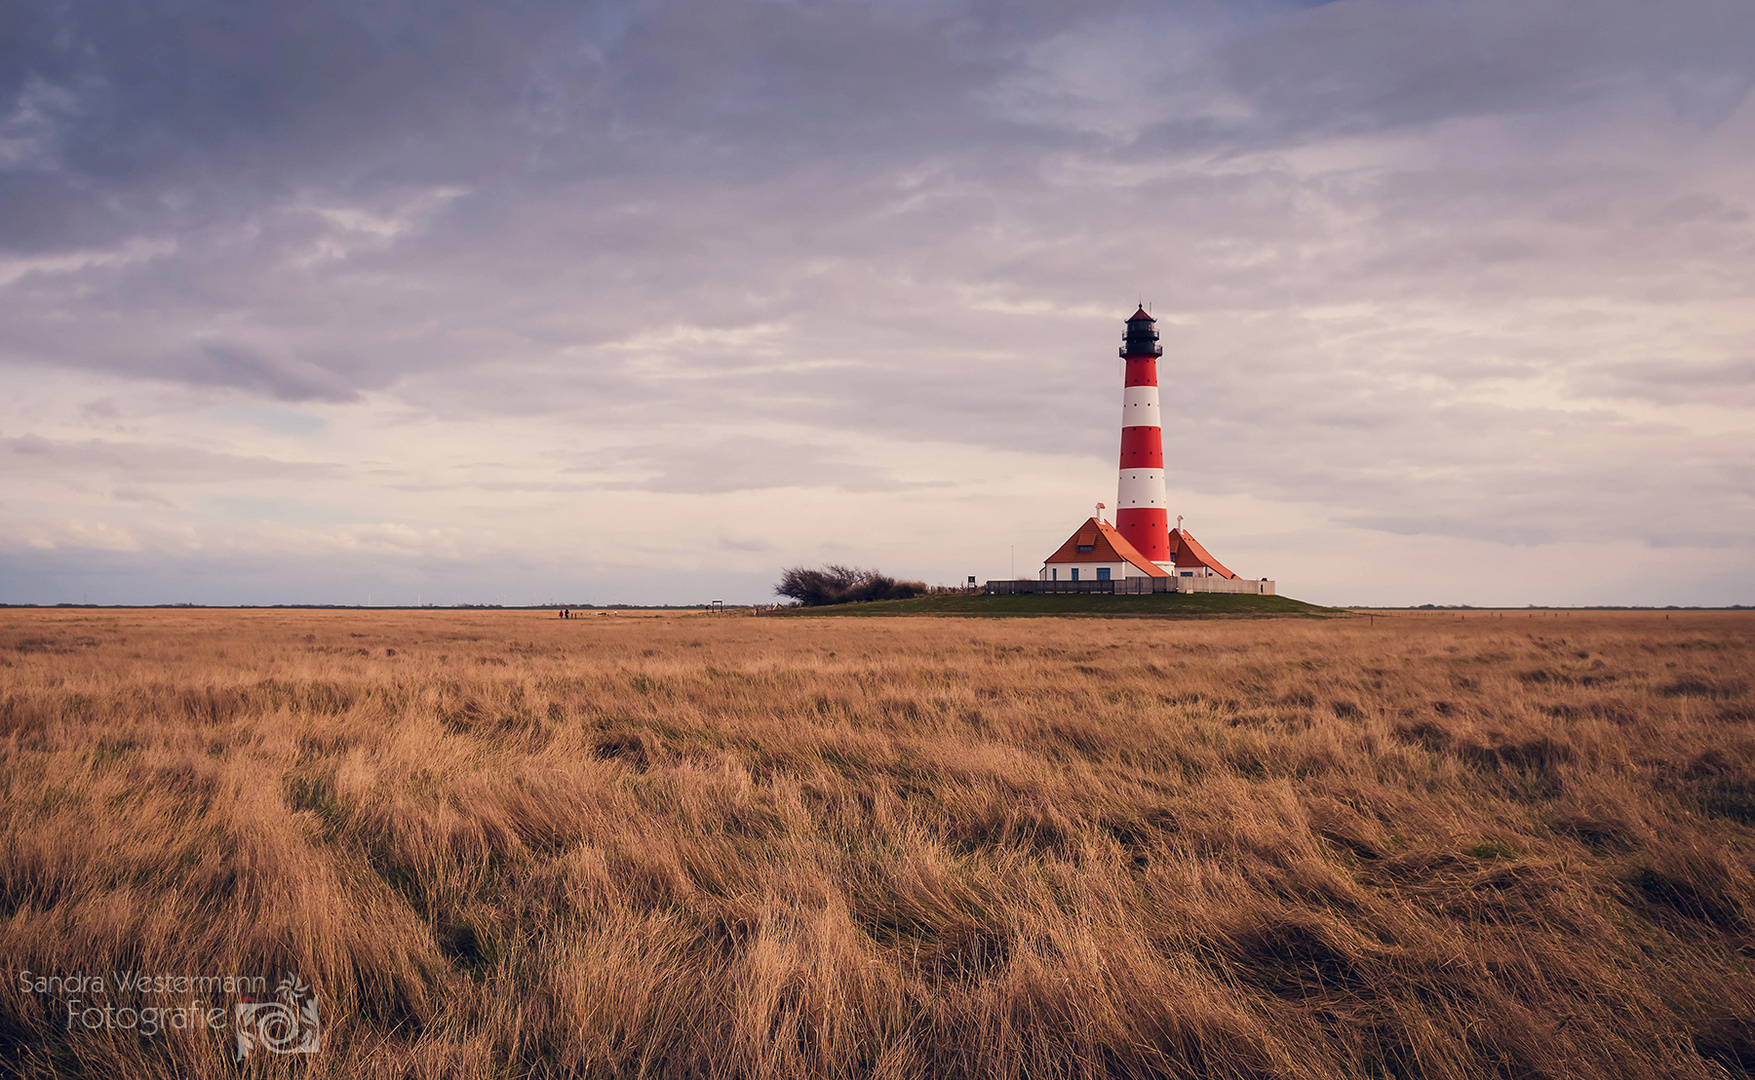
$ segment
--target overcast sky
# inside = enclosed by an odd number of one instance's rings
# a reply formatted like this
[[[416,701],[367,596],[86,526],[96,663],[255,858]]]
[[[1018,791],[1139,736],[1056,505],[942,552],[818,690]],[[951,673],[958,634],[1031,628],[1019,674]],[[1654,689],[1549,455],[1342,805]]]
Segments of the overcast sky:
[[[1098,501],[1115,502],[1122,320],[1144,299],[1160,320],[1170,503],[1196,537],[1241,575],[1275,577],[1286,594],[1327,603],[1755,603],[1755,4],[1745,0],[1340,0],[1334,3],[859,2],[450,3],[408,0],[0,3],[0,602],[760,602],[786,565],[845,562],[936,582],[1033,574]]]

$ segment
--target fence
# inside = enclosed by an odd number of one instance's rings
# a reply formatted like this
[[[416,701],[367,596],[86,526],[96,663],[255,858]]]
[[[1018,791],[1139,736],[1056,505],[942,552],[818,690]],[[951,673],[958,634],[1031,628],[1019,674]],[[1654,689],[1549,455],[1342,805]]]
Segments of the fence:
[[[1229,579],[1217,577],[1131,577],[1108,580],[1082,580],[1078,581],[1027,579],[989,580],[984,589],[988,595],[1075,594],[1133,595],[1156,593],[1216,593],[1276,595],[1276,582],[1266,579]]]

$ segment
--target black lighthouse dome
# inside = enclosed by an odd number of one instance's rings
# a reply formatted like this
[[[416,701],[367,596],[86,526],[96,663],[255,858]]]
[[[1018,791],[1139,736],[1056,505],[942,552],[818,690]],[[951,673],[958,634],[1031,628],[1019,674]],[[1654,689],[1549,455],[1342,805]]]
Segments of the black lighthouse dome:
[[[1124,344],[1120,351],[1121,358],[1138,357],[1161,357],[1163,348],[1159,342],[1159,334],[1155,328],[1155,321],[1142,307],[1134,315],[1127,320],[1127,326],[1124,336]]]

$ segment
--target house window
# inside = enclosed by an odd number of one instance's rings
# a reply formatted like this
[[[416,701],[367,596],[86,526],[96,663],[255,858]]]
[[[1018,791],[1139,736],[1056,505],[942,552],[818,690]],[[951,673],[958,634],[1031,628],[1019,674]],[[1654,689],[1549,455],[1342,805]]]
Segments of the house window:
[[[1051,580],[1058,580],[1058,569],[1056,568],[1051,570]]]
[[[1095,545],[1088,544],[1084,545],[1077,545],[1075,549],[1079,552],[1089,552],[1093,550],[1094,546]]]
[[[1071,580],[1075,581],[1079,580],[1079,569],[1075,567],[1071,569]]]
[[[1185,571],[1181,572],[1181,577],[1187,577],[1191,578],[1196,575],[1191,571]]]
[[[1097,570],[1097,580],[1102,581],[1111,580],[1111,571],[1109,567],[1099,567]]]

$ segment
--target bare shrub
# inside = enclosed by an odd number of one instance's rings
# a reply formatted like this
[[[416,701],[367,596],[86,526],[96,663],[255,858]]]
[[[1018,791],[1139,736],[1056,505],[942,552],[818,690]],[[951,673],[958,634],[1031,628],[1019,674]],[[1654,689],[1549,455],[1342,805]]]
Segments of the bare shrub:
[[[775,590],[776,594],[793,599],[806,606],[812,606],[881,600],[908,599],[927,594],[928,588],[922,581],[900,581],[874,570],[829,565],[819,569],[798,567],[786,569]]]

